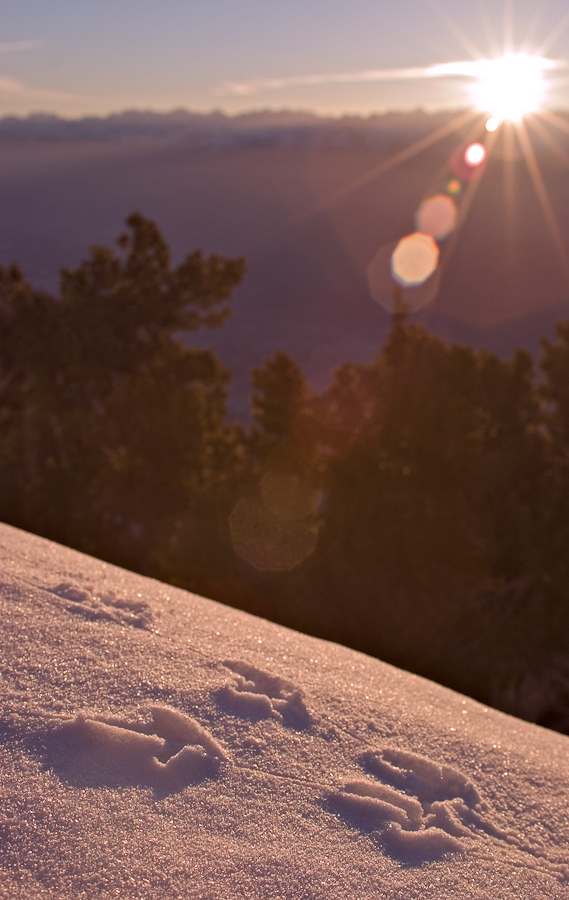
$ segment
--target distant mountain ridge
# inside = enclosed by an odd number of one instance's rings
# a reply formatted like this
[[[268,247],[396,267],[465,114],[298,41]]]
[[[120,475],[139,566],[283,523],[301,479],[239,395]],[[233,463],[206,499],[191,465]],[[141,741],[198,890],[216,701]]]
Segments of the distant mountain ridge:
[[[183,140],[207,146],[221,146],[258,143],[294,146],[309,144],[344,146],[355,142],[367,147],[384,143],[385,139],[395,136],[414,138],[450,120],[457,111],[428,113],[421,109],[409,112],[391,112],[367,116],[323,117],[311,112],[295,110],[261,110],[230,116],[220,111],[198,113],[183,109],[178,109],[168,112],[157,112],[149,110],[129,110],[104,117],[89,117],[69,119],[50,114],[38,113],[25,117],[9,116],[0,118],[0,139],[61,140]]]

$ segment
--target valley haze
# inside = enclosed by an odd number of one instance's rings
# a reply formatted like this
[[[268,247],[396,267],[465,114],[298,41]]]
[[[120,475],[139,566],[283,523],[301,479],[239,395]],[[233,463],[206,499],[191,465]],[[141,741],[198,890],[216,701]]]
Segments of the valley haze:
[[[396,112],[366,117],[352,116],[331,119],[296,111],[261,111],[230,117],[223,113],[199,114],[181,110],[168,113],[133,111],[101,118],[65,119],[43,114],[0,119],[0,263],[18,262],[34,286],[55,291],[60,267],[77,265],[93,243],[111,245],[134,209],[157,221],[177,260],[192,249],[246,257],[248,274],[232,299],[232,316],[223,330],[194,336],[197,344],[212,346],[236,373],[231,401],[233,412],[243,418],[247,411],[248,370],[279,348],[290,352],[304,368],[315,387],[323,387],[333,367],[346,360],[366,362],[375,357],[389,327],[390,315],[370,298],[365,271],[379,247],[414,229],[414,213],[422,199],[438,187],[453,151],[467,132],[454,133],[379,177],[366,179],[367,173],[449,122],[457,112]],[[554,322],[569,312],[569,286],[520,153],[509,159],[499,144],[482,180],[435,300],[417,315],[417,320],[449,340],[467,341],[508,355],[519,344],[536,350],[540,337],[552,334]],[[562,236],[569,235],[569,175],[547,146],[535,140],[537,156]],[[515,192],[511,221],[506,216],[504,177],[506,164],[514,174]]]

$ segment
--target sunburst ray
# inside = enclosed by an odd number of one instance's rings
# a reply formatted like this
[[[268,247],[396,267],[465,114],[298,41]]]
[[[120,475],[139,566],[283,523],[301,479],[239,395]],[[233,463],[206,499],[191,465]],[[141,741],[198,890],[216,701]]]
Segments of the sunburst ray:
[[[479,14],[491,56],[497,56],[500,52],[500,43],[491,18],[489,14],[487,6],[484,0],[479,0],[478,6]]]
[[[525,123],[522,121],[518,123],[516,131],[521,149],[539,202],[556,251],[565,274],[569,281],[569,258],[555,214],[541,172],[533,146],[529,137]]]
[[[528,117],[527,122],[528,128],[534,130],[539,137],[549,148],[556,158],[565,168],[569,169],[569,152],[562,147],[557,140],[545,126],[538,116]]]
[[[449,31],[461,45],[465,51],[475,60],[481,58],[483,55],[481,51],[461,28],[447,11],[435,0],[429,0],[430,4]]]
[[[539,55],[546,56],[557,41],[569,27],[569,12],[567,12],[560,20],[543,41],[539,47],[535,52]]]
[[[515,184],[515,171],[514,162],[516,142],[513,123],[506,122],[502,127],[502,136],[504,148],[504,166],[503,171],[504,181],[503,186],[505,238],[504,240],[506,271],[509,279],[513,278],[514,266],[514,214],[516,193]]]
[[[478,111],[468,110],[446,123],[408,147],[378,165],[328,196],[317,204],[295,217],[293,224],[297,224],[319,213],[348,196],[399,165],[411,159],[449,135],[459,130],[475,119],[481,119]]]
[[[513,0],[504,0],[503,32],[504,34],[504,45],[506,52],[513,52],[515,40],[514,35],[514,5]]]
[[[527,27],[523,38],[520,43],[520,47],[524,49],[533,48],[536,42],[536,36],[543,21],[546,8],[545,4],[542,3],[535,6],[533,13]]]
[[[569,134],[569,122],[551,110],[547,109],[541,109],[539,114],[543,119],[560,130],[568,134]]]
[[[441,259],[441,272],[443,275],[448,268],[455,251],[460,234],[464,226],[475,198],[480,186],[482,179],[476,177],[468,185],[465,191],[460,207],[459,219],[456,228],[445,246]],[[491,156],[497,139],[497,133],[495,132],[489,134],[485,144],[488,160]]]

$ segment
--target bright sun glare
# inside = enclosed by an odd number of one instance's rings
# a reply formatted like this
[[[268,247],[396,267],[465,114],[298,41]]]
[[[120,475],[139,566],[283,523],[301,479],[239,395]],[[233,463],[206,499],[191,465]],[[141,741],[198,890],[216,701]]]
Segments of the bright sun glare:
[[[305,215],[312,215],[411,159],[428,148],[455,134],[457,142],[447,161],[439,182],[420,202],[416,212],[413,231],[378,248],[367,269],[370,293],[376,301],[393,314],[415,312],[436,298],[444,269],[448,268],[451,257],[485,172],[492,163],[493,154],[504,166],[504,203],[508,241],[512,242],[515,214],[514,162],[520,157],[524,160],[549,233],[549,238],[569,283],[569,253],[541,169],[541,155],[547,148],[569,169],[569,154],[553,133],[554,128],[569,136],[569,121],[566,111],[561,114],[548,108],[552,92],[567,83],[566,78],[550,79],[551,72],[569,69],[569,60],[548,58],[541,54],[549,51],[565,28],[569,28],[569,16],[565,15],[534,53],[509,49],[515,46],[512,0],[504,0],[504,54],[491,58],[485,57],[448,15],[442,16],[472,58],[412,68],[367,70],[361,73],[281,79],[251,84],[274,88],[287,85],[364,82],[458,77],[470,81],[468,109],[377,164],[374,168],[339,190]],[[542,145],[538,156],[533,141],[535,135]],[[528,46],[529,31],[522,46]],[[513,126],[501,129],[504,122]]]
[[[437,76],[460,74],[472,80],[470,91],[471,110],[448,126],[444,126],[384,163],[378,170],[384,172],[470,121],[471,129],[457,146],[449,159],[450,179],[439,186],[438,193],[426,197],[421,203],[415,217],[415,231],[394,244],[381,247],[368,266],[368,281],[371,295],[390,312],[416,311],[436,297],[441,275],[441,261],[447,266],[458,234],[468,212],[497,141],[511,145],[516,140],[525,160],[554,245],[564,269],[569,277],[569,259],[531,141],[531,132],[537,132],[560,157],[563,152],[541,122],[552,124],[569,134],[569,124],[558,115],[545,108],[548,88],[547,73],[551,70],[565,67],[567,63],[524,52],[509,52],[497,57],[435,66]],[[514,123],[501,140],[497,132],[503,122]],[[481,133],[484,126],[480,113],[485,114],[485,136]],[[510,206],[506,212],[511,220],[512,210]]]
[[[541,57],[522,53],[508,53],[496,59],[477,61],[474,66],[477,81],[472,90],[474,103],[478,110],[489,113],[491,126],[488,130],[493,130],[499,122],[506,120],[518,122],[526,115],[539,110],[543,102],[545,90],[544,71],[550,68],[550,61]]]

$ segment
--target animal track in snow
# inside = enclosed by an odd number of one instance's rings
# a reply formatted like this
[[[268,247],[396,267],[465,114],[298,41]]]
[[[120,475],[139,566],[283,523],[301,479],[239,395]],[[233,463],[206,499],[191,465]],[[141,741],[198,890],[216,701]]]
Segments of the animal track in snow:
[[[312,723],[312,719],[305,705],[303,692],[291,682],[281,677],[272,675],[246,662],[238,660],[227,660],[222,664],[232,671],[236,677],[236,684],[223,687],[219,694],[219,699],[223,705],[229,706],[232,710],[244,716],[255,719],[278,717],[288,726],[298,728],[308,728]]]
[[[59,597],[71,602],[66,608],[69,612],[82,615],[87,618],[112,621],[124,625],[148,629],[152,620],[152,615],[149,605],[140,599],[135,600],[119,599],[112,590],[95,595],[88,589],[75,586],[67,581],[49,589]]]
[[[457,770],[437,763],[418,754],[395,749],[386,749],[378,751],[368,751],[361,760],[367,772],[380,780],[372,782],[365,780],[346,783],[342,791],[333,796],[332,802],[349,819],[357,819],[359,824],[367,830],[378,832],[382,844],[391,855],[415,861],[438,857],[448,852],[464,849],[463,838],[474,837],[478,829],[497,836],[497,832],[490,823],[485,823],[482,814],[487,808],[474,784]]]
[[[182,786],[200,781],[215,774],[221,763],[228,760],[226,752],[196,720],[179,711],[163,706],[152,706],[150,710],[152,722],[147,724],[116,718],[79,716],[62,724],[56,731],[55,738],[66,747],[67,764],[64,768],[66,774],[100,783],[109,780],[136,784],[161,782],[166,785]]]

